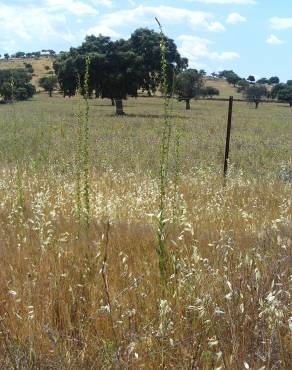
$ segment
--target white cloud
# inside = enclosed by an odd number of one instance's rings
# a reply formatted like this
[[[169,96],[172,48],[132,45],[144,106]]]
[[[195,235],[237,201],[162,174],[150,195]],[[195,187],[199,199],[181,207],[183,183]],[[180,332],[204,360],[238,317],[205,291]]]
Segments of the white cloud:
[[[56,14],[50,13],[44,8],[39,8],[28,6],[24,8],[0,4],[0,18],[1,40],[1,45],[4,50],[10,52],[14,50],[21,49],[24,42],[35,42],[40,41],[45,48],[50,43],[59,40],[63,40],[71,42],[74,38],[71,32],[67,29],[66,18],[63,14]]]
[[[112,0],[95,0],[91,1],[94,2],[99,5],[108,6],[106,7],[111,7],[113,4]]]
[[[266,43],[274,45],[279,45],[284,43],[284,41],[280,39],[276,36],[273,34],[271,34],[269,38],[266,41]]]
[[[218,32],[222,31],[226,31],[225,27],[222,24],[222,23],[215,21],[216,22],[211,22],[209,26],[208,25],[208,30],[211,31]]]
[[[104,25],[97,25],[97,26],[89,28],[86,32],[87,35],[97,35],[101,34],[105,36],[108,36],[114,39],[120,38],[122,36],[120,33],[116,32],[112,29]]]
[[[224,31],[225,27],[220,22],[212,21],[213,17],[214,18],[212,14],[200,11],[192,11],[187,9],[164,6],[153,7],[141,5],[133,9],[123,10],[105,14],[97,25],[90,29],[107,29],[109,32],[116,33],[115,27],[136,26],[142,27],[151,25],[157,27],[154,17],[156,17],[164,24],[169,24],[173,25],[178,24],[186,24],[195,29],[199,27],[211,31]]]
[[[97,15],[99,12],[92,6],[81,1],[69,0],[46,0],[46,5],[49,11],[67,11],[75,15]]]
[[[238,13],[234,12],[235,13],[230,13],[227,18],[226,21],[227,23],[234,24],[242,22],[246,22],[247,20],[246,18],[242,16]]]
[[[186,0],[189,2],[198,2],[208,4],[215,4],[226,5],[230,4],[239,5],[253,5],[257,3],[255,0]]]
[[[210,40],[202,38],[196,36],[186,35],[182,35],[177,38],[181,43],[179,50],[181,54],[189,59],[191,64],[195,64],[200,63],[204,60],[223,61],[229,61],[234,60],[240,58],[240,55],[236,52],[231,51],[227,51],[219,52],[210,50],[209,47],[212,43]]]
[[[270,23],[272,28],[275,29],[284,29],[291,28],[292,26],[292,18],[286,18],[274,17],[270,19]]]

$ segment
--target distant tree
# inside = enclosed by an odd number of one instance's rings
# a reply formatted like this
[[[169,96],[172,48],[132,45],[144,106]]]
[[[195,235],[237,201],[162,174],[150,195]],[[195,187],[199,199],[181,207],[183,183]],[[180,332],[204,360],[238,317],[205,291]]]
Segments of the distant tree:
[[[230,70],[225,70],[220,72],[219,72],[218,76],[222,78],[225,78],[229,84],[231,84],[235,87],[239,80],[241,80],[241,79],[234,71]]]
[[[57,87],[58,81],[56,76],[54,75],[50,76],[46,76],[39,79],[39,83],[40,87],[42,87],[47,93],[48,91],[49,96],[52,97],[52,93],[55,88]]]
[[[269,84],[275,85],[280,83],[280,81],[279,77],[274,76],[273,78],[272,76],[269,80]]]
[[[286,84],[288,85],[292,85],[292,80],[287,80]]]
[[[273,99],[277,99],[278,97],[279,92],[284,89],[285,89],[287,85],[283,83],[279,83],[281,84],[278,84],[274,86],[273,87],[270,93],[270,97]]]
[[[35,72],[34,71],[32,64],[28,63],[24,63],[25,69],[26,67],[27,72],[31,73]]]
[[[218,74],[216,72],[212,72],[211,75],[213,78],[218,78]]]
[[[7,61],[9,59],[9,55],[10,54],[6,53],[5,52],[4,57]]]
[[[201,87],[200,94],[200,95],[204,97],[208,97],[213,98],[213,96],[218,96],[220,95],[220,91],[216,88],[211,86],[207,86],[202,88]]]
[[[180,101],[186,101],[186,109],[189,110],[190,108],[190,100],[199,96],[201,89],[203,85],[203,75],[195,69],[187,69],[177,76],[175,83],[175,91]]]
[[[35,91],[35,87],[30,83],[32,77],[30,73],[29,73],[24,69],[4,69],[0,71],[0,97],[1,95],[6,102],[13,99],[18,100],[25,100],[30,98],[34,95]]]
[[[266,85],[264,84],[270,84],[270,80],[269,80],[266,78],[262,78],[258,80],[255,82],[258,84]]]
[[[26,54],[24,53],[26,52],[22,52],[20,51],[16,53],[15,56],[17,58],[24,58]]]
[[[249,88],[245,90],[244,94],[248,101],[255,103],[255,108],[257,109],[260,102],[263,97],[267,96],[268,91],[266,87],[264,85],[254,84],[247,87]]]
[[[14,92],[14,97],[16,100],[23,101],[28,99],[32,97],[35,93],[35,87],[31,84],[26,85],[28,86],[21,87],[17,87]]]
[[[248,81],[244,79],[240,79],[237,84],[238,87],[237,90],[239,93],[242,93],[249,88],[250,85]]]
[[[199,71],[200,75],[205,76],[207,75],[207,73],[204,69],[200,69]]]
[[[49,71],[51,69],[50,66],[47,65],[44,67],[46,71]]]
[[[254,83],[256,80],[254,76],[252,75],[250,75],[247,79],[247,81],[251,82],[249,83]]]
[[[286,85],[286,87],[285,87],[279,91],[278,96],[278,100],[283,101],[289,103],[290,107],[292,107],[292,85]]]

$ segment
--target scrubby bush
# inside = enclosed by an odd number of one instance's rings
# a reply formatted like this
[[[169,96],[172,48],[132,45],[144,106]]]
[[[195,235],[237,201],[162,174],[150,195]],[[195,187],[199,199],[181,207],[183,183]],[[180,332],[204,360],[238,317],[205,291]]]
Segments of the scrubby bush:
[[[4,101],[14,100],[26,100],[32,97],[35,93],[35,87],[30,83],[32,76],[26,69],[4,69],[0,71],[0,95]]]

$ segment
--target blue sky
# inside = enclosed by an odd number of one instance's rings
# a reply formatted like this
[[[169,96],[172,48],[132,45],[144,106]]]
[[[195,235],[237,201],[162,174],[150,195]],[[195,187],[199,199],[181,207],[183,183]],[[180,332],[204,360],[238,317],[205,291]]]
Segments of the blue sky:
[[[79,46],[86,34],[104,34],[114,38],[129,37],[132,31],[141,26],[158,29],[153,17],[158,17],[163,25],[165,33],[175,40],[182,55],[188,57],[192,67],[203,68],[210,72],[226,69],[233,69],[244,78],[253,73],[257,78],[277,75],[283,80],[292,79],[292,55],[290,51],[292,40],[292,11],[291,0],[143,0],[0,0],[0,54],[44,49],[67,50],[71,46]]]

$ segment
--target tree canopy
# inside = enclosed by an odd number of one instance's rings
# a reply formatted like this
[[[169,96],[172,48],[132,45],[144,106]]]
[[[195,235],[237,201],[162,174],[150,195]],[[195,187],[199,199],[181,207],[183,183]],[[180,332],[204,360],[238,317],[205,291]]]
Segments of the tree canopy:
[[[220,72],[219,72],[218,76],[221,78],[225,78],[229,84],[231,84],[235,87],[239,80],[241,80],[241,78],[232,70],[224,70]]]
[[[39,83],[40,87],[42,87],[47,93],[48,91],[49,96],[52,97],[52,93],[55,88],[57,87],[58,81],[56,76],[54,75],[50,75],[52,76],[45,76],[39,79]]]
[[[255,103],[255,108],[258,108],[258,106],[260,102],[263,97],[267,96],[268,92],[267,88],[263,85],[257,84],[252,84],[254,85],[250,85],[244,92],[244,94],[248,101]]]
[[[160,48],[161,34],[154,31],[142,28],[135,31],[128,40],[121,39],[113,42],[109,37],[100,35],[97,37],[92,35],[87,37],[80,47],[76,48],[71,48],[68,52],[60,54],[55,61],[53,66],[58,79],[59,84],[64,96],[74,96],[79,86],[81,94],[85,93],[83,90],[86,58],[90,57],[88,92],[90,96],[95,92],[95,97],[108,98],[113,99],[117,102],[130,96],[136,97],[139,89],[146,91],[150,94],[156,91],[161,82],[161,53]],[[164,36],[167,47],[167,53],[166,57],[168,64],[169,87],[172,85],[174,71],[177,74],[187,67],[187,60],[181,57],[173,40]]]
[[[30,83],[32,77],[30,73],[29,73],[24,69],[20,68],[18,69],[6,69],[0,70],[0,95],[5,100],[3,101],[8,101],[13,99],[18,100],[26,100],[30,98],[34,95],[35,91],[35,87]]]
[[[273,99],[277,99],[280,101],[289,103],[290,107],[292,107],[292,82],[290,85],[289,83],[289,79],[286,84],[282,83],[278,84],[274,86],[271,92],[271,96]]]
[[[278,96],[278,100],[283,101],[289,103],[290,107],[292,107],[292,85],[286,85],[284,88],[279,90]]]
[[[175,92],[178,96],[179,100],[184,100],[186,103],[186,109],[190,109],[190,100],[199,96],[201,89],[203,85],[203,75],[200,70],[199,72],[195,69],[187,69],[178,75],[175,82]]]
[[[201,88],[200,93],[200,95],[204,97],[208,97],[213,98],[211,97],[216,96],[220,95],[220,93],[219,89],[216,88],[212,86],[208,86]]]

